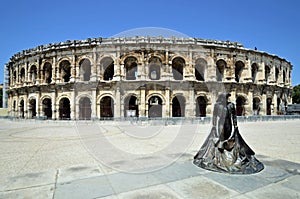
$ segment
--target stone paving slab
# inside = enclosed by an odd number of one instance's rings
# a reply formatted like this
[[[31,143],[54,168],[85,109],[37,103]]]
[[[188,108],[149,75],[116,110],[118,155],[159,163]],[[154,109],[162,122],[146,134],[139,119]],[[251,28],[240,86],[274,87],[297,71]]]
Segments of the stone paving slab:
[[[57,172],[58,171],[52,170],[48,171],[35,173],[29,173],[6,178],[0,185],[0,191],[10,191],[15,190],[28,188],[32,187],[36,187],[48,185],[55,184]]]
[[[116,160],[111,160],[108,165],[102,164],[101,160],[96,160],[84,146],[75,131],[73,123],[58,124],[46,123],[28,124],[24,122],[18,127],[12,126],[10,122],[0,122],[2,126],[0,134],[0,198],[6,199],[25,198],[50,198],[55,199],[60,198],[144,198],[227,198],[242,199],[265,198],[300,198],[300,180],[299,133],[300,121],[268,123],[245,123],[240,125],[244,137],[257,154],[257,158],[265,165],[265,169],[259,173],[251,175],[231,175],[213,172],[199,168],[192,164],[193,155],[197,152],[208,132],[209,125],[198,126],[199,130],[190,146],[182,153],[175,150],[170,150],[162,156],[156,154],[134,159],[130,162],[122,157]],[[115,140],[120,134],[120,128],[111,127],[106,123],[100,123],[107,131],[108,136]],[[171,128],[166,126],[163,131],[165,135],[159,141],[161,145],[168,138],[167,133],[173,133],[175,126]],[[129,166],[139,163],[139,167],[123,172],[124,165]],[[286,124],[290,125],[287,139],[282,139],[285,135]],[[133,127],[125,126],[136,136],[138,132]],[[166,158],[170,164],[159,165],[161,159]],[[190,135],[187,131],[181,138],[188,139]],[[129,143],[127,147],[134,152],[135,147]],[[110,151],[106,150],[106,157],[113,157]],[[268,142],[268,137],[272,132],[272,142]],[[85,138],[94,141],[93,134]],[[194,126],[185,126],[184,129],[190,130]],[[145,152],[141,146],[138,152]],[[41,132],[36,127],[43,127]],[[282,147],[277,145],[284,141]],[[93,127],[94,123],[87,123]],[[57,132],[55,127],[60,127]],[[150,162],[155,164],[146,165]]]

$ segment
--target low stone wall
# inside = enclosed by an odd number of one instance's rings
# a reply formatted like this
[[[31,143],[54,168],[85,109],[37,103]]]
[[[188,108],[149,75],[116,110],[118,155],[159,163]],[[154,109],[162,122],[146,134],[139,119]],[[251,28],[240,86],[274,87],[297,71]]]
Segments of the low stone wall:
[[[71,123],[73,124],[77,122],[85,122],[90,123],[94,122],[107,123],[112,123],[116,124],[120,123],[124,124],[125,123],[136,125],[170,125],[191,124],[210,124],[212,119],[211,117],[188,118],[179,118],[181,117],[175,118],[152,118],[142,117],[138,118],[134,117],[128,118],[102,118],[101,120],[97,119],[93,120],[49,120],[37,118],[35,119],[19,119],[11,117],[3,116],[2,119],[9,119],[13,121],[28,122],[35,122],[60,123],[62,124],[67,123]],[[273,121],[296,120],[300,120],[300,115],[276,115],[272,116],[237,116],[238,123],[245,122],[250,122],[269,121]]]
[[[8,109],[6,108],[0,108],[0,117],[7,117],[8,115]]]

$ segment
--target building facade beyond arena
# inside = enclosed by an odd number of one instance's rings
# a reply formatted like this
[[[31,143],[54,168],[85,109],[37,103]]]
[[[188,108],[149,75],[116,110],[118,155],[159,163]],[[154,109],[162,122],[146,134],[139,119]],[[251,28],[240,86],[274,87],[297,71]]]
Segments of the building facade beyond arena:
[[[287,103],[291,103],[291,75],[292,67],[291,63],[280,57],[256,50],[244,48],[242,44],[236,42],[198,39],[194,38],[134,37],[122,38],[100,38],[69,41],[41,46],[23,51],[12,56],[5,69],[8,75],[8,84],[7,88],[9,116],[19,118],[36,118],[40,117],[50,119],[91,119],[137,117],[161,117],[165,118],[174,117],[184,117],[191,118],[211,116],[214,102],[218,93],[225,90],[231,93],[231,101],[235,102],[238,116],[283,114]]]

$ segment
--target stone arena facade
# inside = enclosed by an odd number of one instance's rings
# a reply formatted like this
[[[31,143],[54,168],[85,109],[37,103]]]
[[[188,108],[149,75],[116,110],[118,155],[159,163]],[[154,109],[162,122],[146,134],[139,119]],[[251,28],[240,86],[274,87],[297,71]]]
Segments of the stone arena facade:
[[[73,120],[88,119],[105,119],[133,117],[153,118],[158,117],[167,118],[176,117],[197,118],[211,116],[214,102],[218,93],[225,90],[231,93],[231,99],[236,105],[238,116],[283,114],[286,104],[291,102],[291,75],[292,67],[291,63],[280,57],[256,50],[244,48],[242,44],[236,42],[199,39],[195,38],[133,37],[126,38],[100,38],[69,41],[45,45],[23,51],[12,56],[6,67],[8,75],[8,84],[7,91],[9,116],[17,118],[26,118],[69,119]]]

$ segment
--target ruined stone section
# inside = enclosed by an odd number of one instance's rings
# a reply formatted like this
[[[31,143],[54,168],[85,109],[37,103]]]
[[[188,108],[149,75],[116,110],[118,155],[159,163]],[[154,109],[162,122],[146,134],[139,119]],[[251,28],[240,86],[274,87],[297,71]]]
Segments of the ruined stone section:
[[[72,120],[109,119],[129,117],[151,118],[164,117],[186,117],[193,118],[211,116],[213,104],[219,87],[224,86],[227,91],[231,93],[231,101],[235,102],[238,116],[259,115],[278,115],[284,113],[286,104],[291,103],[291,75],[292,67],[291,63],[280,57],[263,52],[244,48],[242,44],[235,42],[189,38],[137,37],[130,38],[100,38],[69,41],[46,45],[22,51],[12,56],[6,67],[9,83],[7,91],[8,95],[8,112],[10,117]]]

